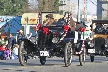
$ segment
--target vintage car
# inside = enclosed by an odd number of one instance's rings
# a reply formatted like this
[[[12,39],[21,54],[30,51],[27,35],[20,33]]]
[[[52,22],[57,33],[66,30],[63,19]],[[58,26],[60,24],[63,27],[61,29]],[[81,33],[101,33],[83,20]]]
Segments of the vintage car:
[[[76,43],[79,45],[75,50],[74,45],[75,47],[74,42],[75,34],[76,32],[71,30],[69,26],[69,24],[60,24],[56,23],[58,24],[53,24],[49,26],[45,26],[40,24],[37,25],[38,30],[37,33],[37,37],[38,38],[33,37],[32,36],[30,40],[26,38],[22,38],[20,39],[19,50],[19,61],[22,66],[26,65],[28,55],[34,55],[32,54],[39,56],[40,58],[40,62],[43,66],[46,62],[46,57],[52,56],[63,57],[64,59],[65,66],[68,67],[70,64],[71,66],[72,59],[72,55],[76,55],[76,53],[79,57],[80,65],[83,65],[85,61],[85,55],[84,40],[80,40]],[[37,43],[34,42],[36,42],[36,38],[37,39]]]
[[[88,54],[90,54],[90,58],[92,63],[94,60],[94,56],[97,55],[104,56],[108,56],[108,20],[92,20],[91,31],[92,29],[92,34],[90,40],[89,39],[87,48],[88,50]]]

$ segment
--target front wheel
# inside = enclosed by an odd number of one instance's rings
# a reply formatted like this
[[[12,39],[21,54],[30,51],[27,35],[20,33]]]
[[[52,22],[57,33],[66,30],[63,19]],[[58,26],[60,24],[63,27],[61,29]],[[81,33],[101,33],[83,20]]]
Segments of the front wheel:
[[[44,56],[40,56],[40,61],[41,65],[45,65],[46,61],[46,57]]]
[[[19,56],[18,54],[19,58],[19,61],[22,66],[25,66],[27,62],[27,53],[25,49],[24,48],[24,41],[20,41],[19,50],[18,48],[18,52]]]
[[[72,44],[73,43],[70,42],[66,43],[66,44],[64,52],[64,59],[65,65],[67,68],[70,64],[71,66],[72,58]]]
[[[81,66],[83,66],[85,62],[86,54],[86,52],[85,47],[82,53],[82,54],[79,55],[79,61]]]

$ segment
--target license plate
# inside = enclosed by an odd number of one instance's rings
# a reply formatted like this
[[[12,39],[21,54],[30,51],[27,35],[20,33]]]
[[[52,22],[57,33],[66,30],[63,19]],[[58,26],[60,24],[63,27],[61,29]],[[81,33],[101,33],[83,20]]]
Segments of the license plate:
[[[40,56],[49,56],[49,51],[40,51]]]
[[[95,53],[95,49],[88,49],[88,53]]]

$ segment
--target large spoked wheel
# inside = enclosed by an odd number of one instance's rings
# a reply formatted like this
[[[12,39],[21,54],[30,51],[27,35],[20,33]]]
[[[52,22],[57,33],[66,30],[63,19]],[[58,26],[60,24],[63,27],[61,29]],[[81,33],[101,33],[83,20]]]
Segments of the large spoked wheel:
[[[72,58],[72,44],[73,43],[70,42],[66,43],[66,44],[64,52],[64,59],[65,65],[67,68],[70,64],[71,66]]]
[[[91,62],[94,62],[94,55],[90,55],[90,58]]]
[[[46,61],[46,57],[44,56],[40,56],[40,61],[41,65],[45,65]]]
[[[24,48],[24,41],[20,41],[20,43],[18,51],[19,57],[19,61],[22,66],[25,66],[27,62],[27,53],[25,49]]]
[[[79,61],[81,66],[83,66],[85,62],[86,54],[86,52],[85,47],[82,53],[82,54],[79,55]]]

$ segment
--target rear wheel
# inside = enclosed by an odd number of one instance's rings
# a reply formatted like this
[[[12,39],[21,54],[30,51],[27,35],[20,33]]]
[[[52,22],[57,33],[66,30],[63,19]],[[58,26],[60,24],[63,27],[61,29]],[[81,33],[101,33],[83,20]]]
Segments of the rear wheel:
[[[45,65],[46,61],[46,57],[44,56],[40,56],[40,61],[41,65]]]
[[[94,62],[94,55],[90,55],[90,58],[91,62]]]
[[[70,42],[66,43],[66,44],[64,52],[64,59],[65,65],[67,68],[70,64],[71,66],[72,58],[72,46],[71,42]]]
[[[22,66],[25,66],[27,62],[27,53],[25,49],[24,48],[24,41],[20,41],[20,43],[18,51],[19,57],[19,61]]]

